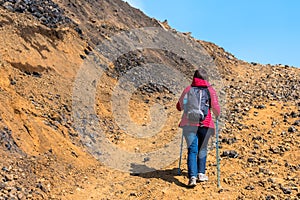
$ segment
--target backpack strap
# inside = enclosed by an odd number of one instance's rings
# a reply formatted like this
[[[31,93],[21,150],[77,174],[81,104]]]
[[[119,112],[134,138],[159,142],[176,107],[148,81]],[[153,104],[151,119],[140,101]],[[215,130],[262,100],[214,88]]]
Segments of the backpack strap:
[[[206,89],[208,94],[209,102],[209,110],[211,107],[211,98],[210,93],[208,87]]]

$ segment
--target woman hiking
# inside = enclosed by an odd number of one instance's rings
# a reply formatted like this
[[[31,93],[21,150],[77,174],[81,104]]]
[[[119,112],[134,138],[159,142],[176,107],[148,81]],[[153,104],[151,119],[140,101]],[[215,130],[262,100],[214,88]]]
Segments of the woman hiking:
[[[211,135],[214,135],[214,123],[212,117],[211,110],[217,118],[220,114],[220,107],[218,102],[218,98],[216,92],[213,87],[209,84],[207,72],[203,69],[200,68],[194,72],[192,84],[185,88],[181,95],[178,102],[176,106],[178,111],[184,111],[182,118],[179,125],[183,130],[183,134],[187,143],[188,151],[187,165],[188,167],[188,176],[189,180],[188,185],[190,187],[196,186],[196,182],[208,181],[208,177],[205,173],[206,168],[207,152],[207,148],[209,139]],[[203,118],[198,120],[197,122],[191,121],[189,115],[188,117],[187,108],[189,102],[187,102],[188,98],[188,93],[192,90],[196,90],[198,89],[208,93],[209,100],[206,113]]]

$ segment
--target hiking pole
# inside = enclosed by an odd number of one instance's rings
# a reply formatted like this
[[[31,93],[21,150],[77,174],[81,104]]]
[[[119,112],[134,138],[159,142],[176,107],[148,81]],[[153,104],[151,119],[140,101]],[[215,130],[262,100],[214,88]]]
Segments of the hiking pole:
[[[178,175],[182,174],[181,173],[181,169],[180,169],[182,157],[183,141],[183,137],[184,137],[182,132],[181,142],[180,149],[179,167],[178,168]]]
[[[219,189],[221,187],[220,182],[220,166],[219,151],[219,137],[218,122],[218,116],[216,119],[216,151],[217,167],[217,185]]]

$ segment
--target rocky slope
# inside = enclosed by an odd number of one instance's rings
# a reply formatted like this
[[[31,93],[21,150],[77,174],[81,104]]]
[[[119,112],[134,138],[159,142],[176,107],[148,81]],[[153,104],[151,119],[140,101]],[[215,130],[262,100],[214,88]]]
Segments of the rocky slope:
[[[271,66],[244,62],[212,43],[197,40],[184,33],[180,33],[155,19],[150,19],[138,10],[119,0],[80,1],[72,0],[40,1],[36,0],[0,1],[0,105],[0,179],[0,199],[300,199],[300,99],[300,69],[282,65]],[[217,188],[215,153],[214,148],[209,152],[208,169],[209,182],[200,184],[194,189],[187,189],[186,166],[182,164],[182,175],[177,175],[178,157],[161,169],[144,173],[123,172],[97,160],[88,147],[88,143],[80,132],[74,113],[76,97],[75,92],[79,74],[89,60],[99,64],[101,73],[93,87],[96,92],[95,99],[95,108],[100,128],[110,142],[119,148],[137,154],[162,149],[173,140],[179,130],[177,126],[181,114],[175,110],[178,95],[176,91],[183,79],[189,81],[193,71],[190,60],[179,57],[186,55],[170,51],[169,46],[173,41],[166,38],[165,48],[139,48],[122,54],[113,61],[105,61],[110,49],[105,49],[105,41],[109,41],[110,47],[114,47],[115,35],[125,32],[134,44],[136,40],[132,30],[144,30],[148,27],[153,27],[156,32],[167,31],[178,40],[191,44],[192,48],[207,53],[217,68],[218,76],[211,79],[216,84],[223,107],[220,136],[221,158],[221,188]],[[139,77],[144,80],[151,75],[148,84],[142,84],[130,93],[128,118],[136,124],[125,128],[115,117],[114,96],[120,83],[128,73],[144,68],[149,63],[158,63],[162,66],[172,66],[169,72],[173,72],[183,76],[170,85],[164,84],[169,74],[151,67],[151,71],[137,71],[133,77],[137,82]],[[158,134],[145,138],[133,137],[127,130],[144,130],[157,120],[151,119],[151,108],[157,104],[163,104],[166,122]],[[162,33],[159,37],[147,36],[143,42],[146,47],[147,37],[154,41],[167,36]],[[93,80],[95,71],[87,72],[86,80]],[[173,150],[179,153],[179,142]],[[125,40],[119,40],[120,44],[127,44]],[[186,162],[185,152],[182,163]],[[151,77],[156,73],[158,78]],[[198,44],[204,49],[199,50]]]

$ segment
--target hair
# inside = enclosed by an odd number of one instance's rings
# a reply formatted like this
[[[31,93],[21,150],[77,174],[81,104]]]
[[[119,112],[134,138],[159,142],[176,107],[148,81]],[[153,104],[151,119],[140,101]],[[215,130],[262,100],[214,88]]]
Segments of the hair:
[[[205,70],[201,68],[197,69],[194,73],[193,79],[194,78],[199,78],[205,80],[209,81],[208,80],[208,75],[206,71],[207,70]]]

